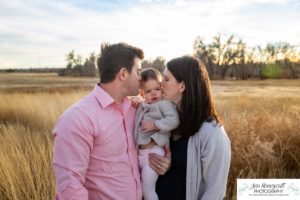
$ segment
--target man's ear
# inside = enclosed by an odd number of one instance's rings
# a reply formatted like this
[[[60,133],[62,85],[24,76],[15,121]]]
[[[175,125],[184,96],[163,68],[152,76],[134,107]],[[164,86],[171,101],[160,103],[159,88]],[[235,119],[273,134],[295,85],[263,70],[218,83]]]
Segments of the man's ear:
[[[126,79],[129,73],[128,72],[126,68],[121,68],[118,73],[117,75],[118,79],[123,81],[124,80]]]
[[[185,84],[183,80],[180,84],[179,88],[180,92],[183,92],[185,89]]]

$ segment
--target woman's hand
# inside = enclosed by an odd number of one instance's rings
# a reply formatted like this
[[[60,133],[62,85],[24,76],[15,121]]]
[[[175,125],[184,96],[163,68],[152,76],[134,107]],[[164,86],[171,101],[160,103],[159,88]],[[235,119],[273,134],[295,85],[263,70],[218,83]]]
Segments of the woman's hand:
[[[171,152],[169,147],[167,146],[169,145],[164,145],[165,155],[163,156],[158,155],[160,154],[153,153],[149,153],[149,162],[150,166],[156,173],[160,175],[164,175],[169,169],[171,165]]]

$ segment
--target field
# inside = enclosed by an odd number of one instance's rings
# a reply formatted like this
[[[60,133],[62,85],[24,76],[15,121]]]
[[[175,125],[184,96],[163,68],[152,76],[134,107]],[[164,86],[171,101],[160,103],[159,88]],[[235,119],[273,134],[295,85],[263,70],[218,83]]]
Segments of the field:
[[[51,131],[56,121],[65,109],[88,93],[97,81],[97,78],[66,78],[58,77],[54,74],[0,74],[0,199],[16,200],[29,199],[53,199],[55,192],[54,176],[52,169],[52,154],[53,142]],[[231,141],[232,155],[231,165],[226,196],[227,200],[236,199],[236,178],[300,178],[300,80],[273,80],[259,81],[251,80],[249,81],[213,81],[213,93],[218,110],[223,119],[225,128]]]

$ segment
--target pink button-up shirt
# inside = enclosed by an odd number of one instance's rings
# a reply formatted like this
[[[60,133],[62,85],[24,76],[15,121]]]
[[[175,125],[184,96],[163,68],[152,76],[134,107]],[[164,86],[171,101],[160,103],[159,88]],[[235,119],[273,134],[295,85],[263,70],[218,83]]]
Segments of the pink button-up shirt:
[[[96,200],[112,199],[121,200],[138,200],[142,199],[142,195],[138,165],[137,152],[134,142],[133,133],[135,110],[127,98],[123,100],[122,104],[117,104],[111,96],[100,87],[96,85],[93,91],[79,102],[66,110],[57,123],[53,130],[54,138],[54,159],[53,161],[57,187],[57,199],[74,199],[83,200],[87,199]]]

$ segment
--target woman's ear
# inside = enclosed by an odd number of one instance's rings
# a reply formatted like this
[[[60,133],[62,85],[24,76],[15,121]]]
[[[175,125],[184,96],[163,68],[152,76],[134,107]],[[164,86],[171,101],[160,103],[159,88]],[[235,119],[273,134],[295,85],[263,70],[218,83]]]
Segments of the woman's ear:
[[[185,89],[185,84],[183,80],[181,83],[180,81],[180,85],[179,88],[180,92],[183,92]]]

